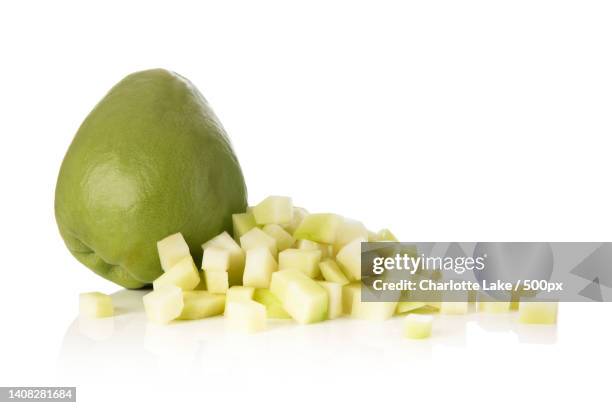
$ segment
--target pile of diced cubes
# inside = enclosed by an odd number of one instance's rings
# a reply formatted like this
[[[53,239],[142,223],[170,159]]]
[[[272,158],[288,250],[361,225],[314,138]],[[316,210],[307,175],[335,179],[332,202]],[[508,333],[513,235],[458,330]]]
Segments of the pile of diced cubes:
[[[305,209],[294,207],[290,197],[270,196],[254,207],[249,207],[246,213],[233,215],[233,237],[226,231],[203,244],[203,255],[201,272],[195,265],[188,246],[180,232],[167,237],[158,242],[158,252],[164,273],[153,282],[153,291],[143,297],[145,313],[150,321],[163,324],[176,320],[194,320],[223,314],[232,329],[244,332],[255,332],[265,329],[267,319],[291,319],[301,324],[314,323],[347,315],[358,319],[385,320],[399,314],[405,314],[404,335],[410,338],[425,338],[430,336],[433,317],[430,313],[462,314],[468,311],[468,302],[362,302],[361,297],[361,242],[398,241],[389,230],[384,229],[376,233],[369,231],[362,223],[329,213],[309,214]],[[557,303],[519,303],[520,321],[527,323],[556,323]],[[112,303],[108,296],[96,292],[81,294],[81,314],[100,318],[113,314]],[[501,302],[482,302],[481,310],[496,313],[510,310],[512,304]]]

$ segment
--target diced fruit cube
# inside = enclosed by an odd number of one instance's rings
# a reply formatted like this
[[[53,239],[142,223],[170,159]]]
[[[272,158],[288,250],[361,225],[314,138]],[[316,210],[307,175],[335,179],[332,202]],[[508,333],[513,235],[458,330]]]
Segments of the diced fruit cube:
[[[277,246],[278,251],[282,251],[293,246],[295,242],[295,238],[279,225],[277,224],[268,224],[263,227],[263,231],[270,236],[276,240]]]
[[[354,282],[343,286],[343,313],[348,315],[352,314],[353,305],[356,299],[360,300],[361,294],[361,282]]]
[[[323,276],[326,281],[338,283],[343,285],[349,283],[349,281],[335,261],[331,259],[329,259],[319,263],[319,268]]]
[[[272,293],[278,297],[284,308],[291,316],[295,320],[299,323],[304,324],[312,323],[324,320],[327,316],[328,312],[328,296],[326,290],[324,289],[313,280],[298,270],[292,269],[288,269],[279,271],[273,274],[270,289]]]
[[[278,264],[267,248],[263,247],[249,249],[246,253],[246,261],[243,279],[244,285],[254,288],[268,288],[270,285],[270,280],[273,272],[278,270]]]
[[[310,214],[306,215],[294,233],[294,237],[297,239],[306,239],[320,243],[333,244],[336,238],[338,228],[339,228],[343,220],[338,215],[327,213],[319,213],[317,214]]]
[[[253,228],[257,226],[255,219],[252,213],[241,213],[232,215],[233,229],[233,233],[234,239],[238,241],[240,237],[249,231]]]
[[[228,272],[223,270],[216,270],[210,269],[204,271],[206,282],[207,289],[210,293],[217,294],[225,294],[229,287],[229,279]]]
[[[223,314],[225,306],[225,296],[221,294],[213,294],[206,291],[183,291],[183,299],[184,305],[181,313],[178,318],[181,320],[194,320]]]
[[[328,319],[334,319],[341,316],[343,311],[342,292],[343,284],[333,282],[323,281],[317,281],[317,283],[325,289],[328,295]]]
[[[305,209],[298,207],[293,207],[293,215],[292,219],[289,223],[281,225],[285,228],[286,232],[287,231],[291,234],[293,234],[304,218],[308,213]]]
[[[433,316],[429,315],[410,314],[405,317],[404,323],[404,336],[411,339],[422,339],[430,337],[431,335],[433,320]]]
[[[354,281],[361,279],[361,239],[357,238],[346,245],[340,250],[336,256],[336,261],[349,279]]]
[[[468,311],[468,301],[456,301],[450,302],[446,301],[442,301],[440,304],[439,310],[441,314],[450,314],[454,315],[461,314],[466,314]]]
[[[157,247],[161,265],[163,270],[166,271],[179,261],[187,256],[190,256],[189,248],[181,233],[180,232],[169,236],[157,242]]]
[[[368,232],[363,223],[354,220],[348,219],[344,219],[339,228],[337,234],[336,239],[334,243],[334,252],[337,253],[342,247],[358,238],[364,241],[368,241]]]
[[[110,296],[99,292],[91,292],[87,293],[81,293],[79,296],[79,315],[90,318],[97,318],[110,317],[114,315],[114,309],[112,299]]]
[[[248,333],[253,333],[265,329],[266,325],[266,309],[263,305],[252,300],[234,300],[227,303],[225,307],[225,315],[228,325],[233,330]]]
[[[293,216],[293,207],[291,198],[279,196],[269,196],[253,208],[252,212],[258,225],[271,224],[280,224],[291,223]]]
[[[174,286],[164,286],[142,297],[143,301],[144,307],[148,320],[158,323],[165,324],[179,317],[184,306],[183,295],[181,288]]]
[[[390,230],[386,229],[381,229],[376,235],[375,241],[387,241],[398,242],[398,240],[395,236]]]
[[[241,237],[240,240],[241,246],[244,251],[247,251],[255,248],[264,247],[268,249],[272,256],[277,257],[277,244],[275,239],[267,234],[259,228],[253,228],[248,232]]]
[[[287,249],[279,253],[279,269],[296,269],[313,279],[319,275],[319,263],[321,259],[321,252],[318,250],[306,250],[290,248],[292,249]]]
[[[183,290],[192,290],[199,284],[200,278],[198,270],[193,261],[192,257],[189,255],[182,259],[170,268],[159,277],[153,281],[153,287],[155,291],[165,286],[175,286],[180,288]]]
[[[203,251],[202,269],[205,270],[213,269],[214,270],[229,270],[230,266],[230,254],[229,250],[221,248],[209,247]]]
[[[242,277],[245,261],[245,256],[244,252],[238,244],[232,238],[227,232],[223,232],[202,245],[203,251],[210,247],[220,248],[229,250],[230,254],[230,267],[228,271],[229,275],[229,281],[230,285],[242,285]]]
[[[558,302],[528,302],[524,301],[519,303],[519,322],[527,324],[556,324],[558,311]]]
[[[255,288],[251,287],[239,286],[233,286],[228,289],[225,296],[227,302],[235,300],[252,300],[255,292]]]
[[[286,319],[291,317],[285,310],[282,305],[280,301],[269,289],[265,288],[256,288],[252,299],[262,304],[266,307],[267,315],[268,318],[275,318]]]
[[[417,310],[426,306],[425,302],[403,301],[399,301],[397,305],[395,313],[400,314],[407,313],[412,311]]]

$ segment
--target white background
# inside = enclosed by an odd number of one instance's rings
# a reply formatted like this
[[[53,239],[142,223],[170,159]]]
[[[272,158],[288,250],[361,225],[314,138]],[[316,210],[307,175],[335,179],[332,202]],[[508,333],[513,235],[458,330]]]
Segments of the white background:
[[[155,67],[169,68],[191,79],[208,99],[230,135],[244,171],[252,204],[270,194],[291,195],[296,203],[314,211],[332,211],[363,220],[371,229],[390,227],[401,239],[413,241],[611,240],[610,149],[612,98],[612,9],[606,1],[510,1],[229,2],[120,2],[7,1],[0,4],[0,172],[1,182],[0,385],[79,385],[79,406],[137,403],[189,405],[318,406],[371,404],[505,406],[563,403],[583,405],[606,401],[612,332],[609,305],[564,304],[557,329],[520,329],[508,315],[491,319],[475,316],[439,323],[431,341],[417,343],[400,338],[398,319],[381,324],[340,321],[305,327],[281,327],[247,339],[225,333],[219,320],[158,331],[131,315],[117,317],[113,327],[79,327],[76,320],[78,292],[97,290],[111,293],[120,290],[79,265],[67,252],[56,229],[53,211],[54,186],[61,160],[81,121],[111,86],[130,72]]]

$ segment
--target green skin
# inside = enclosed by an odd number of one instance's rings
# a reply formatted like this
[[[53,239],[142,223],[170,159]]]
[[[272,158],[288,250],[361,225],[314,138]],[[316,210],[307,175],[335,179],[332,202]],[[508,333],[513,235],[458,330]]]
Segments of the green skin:
[[[62,163],[55,192],[55,214],[60,233],[71,253],[83,264],[99,275],[126,288],[140,288],[149,284],[162,273],[155,242],[173,233],[182,232],[198,265],[202,256],[201,244],[223,231],[232,231],[232,214],[246,212],[247,192],[240,166],[225,131],[204,98],[188,80],[172,72],[156,69],[131,74],[118,83],[98,104],[81,125]]]

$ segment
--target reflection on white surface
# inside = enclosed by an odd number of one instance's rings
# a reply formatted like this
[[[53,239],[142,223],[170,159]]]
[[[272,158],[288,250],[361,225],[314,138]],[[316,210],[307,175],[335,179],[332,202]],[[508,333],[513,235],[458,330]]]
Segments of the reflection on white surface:
[[[501,345],[526,343],[531,344],[554,344],[557,340],[557,326],[527,326],[516,323],[516,313],[490,315],[472,312],[461,316],[436,316],[432,338],[425,340],[409,340],[402,337],[402,318],[381,322],[341,319],[305,326],[295,324],[288,320],[272,320],[264,332],[248,335],[231,332],[226,327],[222,316],[196,321],[174,322],[168,325],[158,325],[146,321],[142,308],[141,298],[147,292],[122,290],[112,295],[117,311],[116,317],[103,319],[76,319],[67,330],[60,355],[60,369],[69,377],[87,376],[104,380],[112,373],[112,378],[154,375],[190,375],[198,372],[200,377],[223,375],[230,377],[238,370],[260,372],[264,365],[266,373],[280,373],[289,372],[296,367],[336,366],[358,371],[361,367],[395,365],[410,367],[426,365],[439,358],[454,358],[465,351],[470,354],[472,349],[481,349],[485,343]]]

